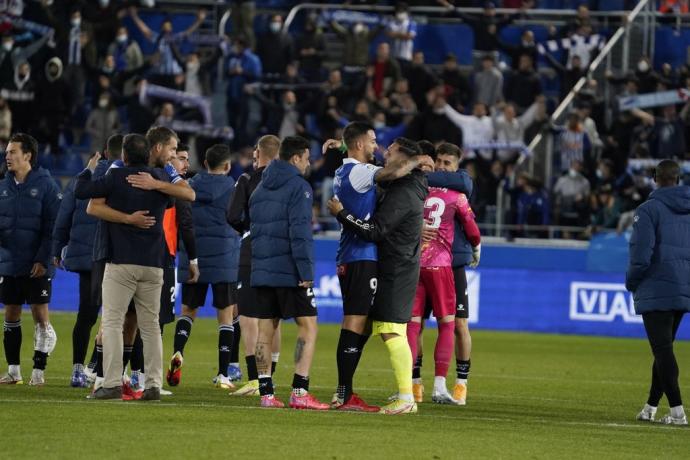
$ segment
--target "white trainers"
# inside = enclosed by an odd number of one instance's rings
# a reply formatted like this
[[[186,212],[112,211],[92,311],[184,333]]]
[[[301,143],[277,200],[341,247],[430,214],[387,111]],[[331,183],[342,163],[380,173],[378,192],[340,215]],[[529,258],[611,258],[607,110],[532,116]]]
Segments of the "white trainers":
[[[645,404],[643,408],[637,415],[635,419],[639,421],[650,422],[654,422],[654,418],[656,413],[656,408]]]
[[[97,377],[95,370],[90,368],[91,367],[85,367],[84,370],[84,375],[85,373],[87,379],[87,383],[90,385],[94,383]]]
[[[440,389],[434,388],[432,395],[432,402],[440,404],[447,404],[458,405],[458,401],[457,401],[449,394],[448,390],[444,388]]]
[[[20,371],[14,372],[12,368],[7,373],[0,378],[0,384],[11,385],[19,385],[23,384],[23,380]]]
[[[235,387],[231,381],[228,376],[225,376],[221,374],[218,374],[213,380],[214,385],[218,388],[219,388],[227,390],[231,390],[235,388]]]
[[[29,384],[31,386],[41,386],[45,384],[44,370],[37,369],[33,369],[32,372],[31,378]]]
[[[174,394],[170,391],[162,388],[160,390],[160,395],[163,396],[171,396]]]
[[[678,425],[687,426],[688,424],[687,418],[684,414],[682,417],[674,417],[670,414],[668,414],[659,419],[657,423],[668,425]]]

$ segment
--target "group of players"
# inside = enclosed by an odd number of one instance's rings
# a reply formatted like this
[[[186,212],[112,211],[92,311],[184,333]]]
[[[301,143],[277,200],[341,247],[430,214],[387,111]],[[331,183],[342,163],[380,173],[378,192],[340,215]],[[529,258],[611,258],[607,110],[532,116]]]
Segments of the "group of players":
[[[356,121],[345,127],[342,141],[328,141],[324,146],[347,154],[334,179],[334,197],[327,206],[343,227],[336,263],[343,297],[344,316],[337,350],[338,386],[330,405],[318,401],[309,391],[309,374],[317,337],[312,238],[312,190],[305,178],[309,168],[309,142],[298,137],[263,136],[254,150],[254,169],[235,182],[229,175],[230,151],[219,144],[206,151],[205,170],[186,181],[189,157],[173,131],[159,126],[148,131],[149,166],[164,169],[169,185],[145,175],[130,179],[131,186],[177,197],[163,218],[161,243],[169,254],[161,293],[160,326],[174,319],[175,259],[179,258],[178,277],[182,282],[182,313],[176,324],[173,355],[165,378],[171,387],[181,384],[184,350],[198,310],[211,287],[219,324],[218,373],[213,383],[237,396],[260,396],[262,407],[285,407],[275,395],[272,378],[280,352],[280,320],[294,318],[298,328],[290,407],[321,410],[330,409],[398,414],[415,412],[424,392],[421,382],[422,349],[419,343],[424,321],[433,310],[439,332],[434,354],[436,369],[432,400],[439,403],[465,404],[471,351],[465,266],[479,264],[480,238],[467,198],[473,190],[470,177],[458,169],[463,153],[453,144],[434,145],[399,138],[385,151],[386,167],[372,165],[377,144],[373,127]],[[86,386],[90,375],[84,365],[91,329],[97,318],[103,273],[113,249],[104,226],[115,224],[151,229],[156,221],[144,212],[122,213],[110,208],[104,199],[78,200],[74,195],[78,181],[69,184],[63,197],[47,172],[36,166],[37,145],[28,135],[15,134],[9,142],[6,159],[9,173],[0,184],[0,249],[5,253],[0,259],[0,301],[5,304],[4,348],[9,370],[0,383],[20,383],[21,304],[30,304],[36,325],[34,367],[30,384],[43,385],[46,361],[57,340],[47,315],[54,265],[80,274],[80,307],[73,334],[74,358],[72,386]],[[369,336],[380,334],[389,353],[399,390],[383,408],[366,404],[353,390],[353,377]],[[123,326],[123,370],[129,362],[133,375],[117,388],[123,399],[138,399],[142,396],[143,350],[137,333],[136,312],[131,307]],[[122,135],[110,137],[104,160],[95,154],[88,166],[97,178],[122,165]],[[101,334],[96,336],[94,399],[111,399],[114,388],[105,388]],[[237,390],[231,381],[239,379],[237,354],[240,332],[244,344],[248,383]],[[458,379],[450,395],[445,379],[455,343]],[[33,232],[22,239],[15,234],[26,216],[15,212],[25,203],[25,213],[31,212]],[[73,261],[80,242],[91,238],[91,247],[82,266]]]

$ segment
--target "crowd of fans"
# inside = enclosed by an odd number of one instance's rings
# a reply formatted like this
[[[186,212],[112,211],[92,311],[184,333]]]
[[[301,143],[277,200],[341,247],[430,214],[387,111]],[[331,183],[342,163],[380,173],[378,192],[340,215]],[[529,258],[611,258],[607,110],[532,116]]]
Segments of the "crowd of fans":
[[[465,166],[477,183],[472,203],[480,223],[496,222],[497,199],[510,197],[506,223],[522,226],[564,225],[563,236],[586,237],[602,229],[624,228],[628,211],[645,199],[652,187],[647,170],[630,168],[630,158],[686,158],[690,120],[690,106],[681,104],[643,110],[613,110],[613,122],[605,124],[606,103],[601,96],[604,81],[590,80],[578,96],[563,125],[554,125],[548,118],[559,98],[545,94],[542,76],[549,67],[558,75],[561,97],[568,93],[606,42],[585,4],[563,28],[550,27],[548,39],[537,42],[533,32],[526,27],[517,44],[501,41],[500,30],[517,19],[529,18],[532,0],[505,2],[502,6],[519,8],[514,15],[498,15],[494,3],[486,3],[480,15],[457,14],[448,1],[426,2],[448,7],[447,16],[458,17],[474,30],[475,61],[469,70],[450,52],[439,66],[426,65],[424,50],[415,46],[417,24],[406,3],[396,3],[393,16],[308,14],[298,32],[286,31],[283,14],[268,15],[266,30],[255,32],[252,2],[233,2],[232,32],[222,37],[198,34],[199,27],[208,19],[202,9],[184,29],[168,16],[155,28],[138,9],[140,2],[104,0],[98,2],[45,0],[26,3],[18,16],[6,11],[0,17],[0,145],[13,132],[27,132],[40,139],[46,155],[60,156],[76,148],[101,151],[108,136],[116,132],[144,133],[152,124],[172,127],[198,151],[217,141],[229,142],[237,153],[232,172],[236,177],[251,166],[251,147],[260,134],[301,135],[314,141],[311,182],[325,201],[341,157],[320,151],[325,139],[340,138],[344,125],[353,120],[368,121],[375,127],[379,144],[386,147],[397,135],[435,143],[446,141],[465,146]],[[623,96],[677,89],[690,90],[690,69],[686,66],[676,69],[665,63],[658,70],[643,56],[628,75],[606,74],[612,93]],[[540,132],[554,133],[554,181],[545,184],[515,167],[530,140]],[[225,92],[225,126],[212,126],[208,98],[216,94]],[[325,36],[331,33],[344,46],[338,66],[325,66],[328,59]],[[517,236],[544,236],[543,228],[511,230]],[[145,40],[153,44],[153,54],[141,53]],[[222,67],[222,81],[216,78]]]

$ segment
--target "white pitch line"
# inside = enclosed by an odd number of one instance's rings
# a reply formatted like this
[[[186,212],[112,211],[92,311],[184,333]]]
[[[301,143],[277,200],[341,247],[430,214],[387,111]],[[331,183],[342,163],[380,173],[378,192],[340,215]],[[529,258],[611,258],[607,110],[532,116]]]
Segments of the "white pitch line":
[[[687,428],[653,424],[633,423],[621,423],[611,422],[605,423],[551,420],[532,418],[522,418],[518,420],[509,418],[485,417],[465,414],[457,417],[435,414],[419,414],[409,416],[436,419],[447,419],[457,421],[482,421],[486,422],[547,424],[552,425],[596,427],[601,428],[625,428],[671,430],[687,430]],[[256,410],[282,412],[274,409],[268,409],[257,406],[241,406],[210,403],[177,403],[173,402],[149,403],[126,402],[114,400],[110,401],[74,400],[32,399],[28,400],[14,399],[0,399],[0,403],[30,403],[53,404],[100,405],[98,404],[147,408],[180,407],[215,408],[226,410],[231,409],[252,411]],[[365,414],[353,412],[338,412],[339,416],[346,414],[350,416],[373,416],[377,414]],[[332,414],[337,411],[311,411],[311,413],[324,413]]]

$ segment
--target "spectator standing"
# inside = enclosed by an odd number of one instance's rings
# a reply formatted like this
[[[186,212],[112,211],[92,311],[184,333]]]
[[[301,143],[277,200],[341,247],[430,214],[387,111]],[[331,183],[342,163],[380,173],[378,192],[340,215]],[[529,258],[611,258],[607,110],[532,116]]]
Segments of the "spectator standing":
[[[283,27],[283,18],[279,15],[273,15],[269,23],[269,27],[268,31],[259,37],[256,52],[262,63],[264,78],[266,80],[278,80],[285,74],[287,65],[294,60],[294,51],[292,38]]]
[[[469,149],[468,154],[470,158],[477,153],[486,159],[490,159],[492,155],[492,151],[488,149],[473,150],[473,145],[486,144],[492,142],[494,135],[494,129],[492,119],[488,116],[486,106],[478,102],[474,104],[472,115],[465,115],[458,112],[447,104],[444,107],[444,113],[456,126],[462,130],[463,140],[463,144],[465,148]]]
[[[583,165],[578,161],[574,161],[570,166],[568,173],[558,178],[553,191],[555,199],[556,220],[558,225],[583,227],[588,224],[589,196],[591,187],[589,181],[582,175]],[[571,238],[571,232],[563,232],[563,238]]]
[[[243,38],[250,49],[254,49],[256,45],[254,30],[254,20],[256,8],[254,0],[231,0],[232,10],[232,16],[231,14],[233,38]]]
[[[409,138],[414,139],[426,139],[433,143],[445,141],[458,145],[462,145],[463,135],[460,127],[449,118],[446,112],[446,107],[447,103],[443,97],[433,96],[429,105],[425,111],[419,113],[412,121],[408,127],[405,135]]]
[[[534,103],[536,99],[542,92],[541,82],[539,76],[535,70],[533,61],[529,55],[523,54],[519,58],[518,70],[511,72],[505,90],[505,99],[514,103],[517,107],[519,113],[523,112]]]
[[[573,161],[580,161],[585,167],[586,174],[591,172],[590,165],[591,159],[590,155],[591,151],[591,143],[581,123],[580,116],[576,112],[572,112],[568,115],[566,127],[561,128],[557,140],[560,156],[560,170],[565,172]]]
[[[534,33],[530,29],[525,29],[521,35],[520,42],[517,44],[513,44],[505,42],[499,39],[499,45],[500,49],[508,54],[511,60],[511,65],[514,70],[519,70],[519,64],[521,56],[527,56],[531,57],[533,63],[536,63],[538,55],[537,45],[535,41]]]
[[[324,40],[322,31],[318,28],[314,17],[310,16],[305,23],[304,30],[297,38],[296,49],[297,58],[300,63],[300,69],[303,76],[308,82],[318,82],[323,80],[323,59],[325,54],[324,49]]]
[[[39,80],[37,90],[37,98],[41,103],[41,109],[38,115],[38,131],[41,135],[41,141],[47,142],[50,147],[51,152],[58,153],[59,149],[59,137],[62,129],[66,124],[70,108],[71,101],[70,97],[69,84],[63,77],[63,68],[62,61],[57,57],[53,57],[46,63],[44,76]]]
[[[437,78],[429,68],[425,64],[423,51],[415,51],[411,65],[407,71],[407,78],[409,82],[410,92],[415,104],[421,112],[428,106],[426,96],[429,91],[437,85]]]
[[[144,62],[142,53],[138,43],[134,40],[130,39],[129,34],[126,28],[122,26],[117,29],[115,40],[108,46],[107,54],[113,56],[115,60],[115,68],[119,71],[133,70],[142,66]]]
[[[686,153],[685,127],[683,121],[678,115],[675,106],[671,105],[662,108],[662,117],[656,117],[644,111],[637,109],[631,110],[631,113],[638,118],[646,125],[654,127],[653,142],[651,148],[651,155],[656,158],[666,157],[677,158],[684,158]]]
[[[406,70],[409,66],[412,60],[414,41],[417,34],[417,25],[415,21],[410,18],[408,5],[404,2],[398,2],[395,6],[395,16],[389,23],[387,27],[387,36],[392,39],[392,55],[399,63],[402,69]]]
[[[474,75],[475,98],[475,103],[481,103],[489,107],[491,107],[503,100],[503,76],[499,69],[495,66],[495,57],[491,54],[485,54],[482,59],[481,64],[482,70]]]
[[[235,40],[230,54],[227,61],[227,89],[226,108],[228,124],[235,129],[236,133],[240,134],[243,127],[243,121],[242,116],[244,85],[260,80],[262,73],[262,64],[259,58],[248,48],[245,39],[240,37]]]
[[[98,106],[93,109],[89,115],[85,128],[91,139],[91,152],[99,152],[103,150],[109,137],[113,134],[117,133],[120,127],[120,122],[118,113],[113,103],[112,98],[109,93],[102,93],[99,97],[98,102]]]
[[[0,89],[5,96],[12,113],[12,118],[13,130],[16,132],[31,132],[35,131],[35,105],[36,87],[35,80],[32,76],[32,70],[29,62],[23,62],[16,67],[12,82],[4,84]]]
[[[460,69],[456,57],[453,53],[449,53],[446,57],[443,64],[443,68],[441,72],[440,77],[445,89],[445,96],[449,104],[455,108],[461,111],[471,103],[471,99],[472,89],[468,79]]]
[[[495,109],[492,115],[496,141],[500,143],[516,143],[521,142],[525,143],[528,141],[525,134],[527,129],[534,121],[539,108],[544,105],[543,96],[539,101],[534,103],[521,115],[517,117],[517,110],[514,104],[510,103],[506,104],[499,104]],[[516,150],[500,149],[497,152],[499,159],[504,162],[513,160]]]
[[[377,99],[381,98],[384,94],[391,90],[394,83],[401,78],[401,72],[400,67],[397,61],[391,58],[390,53],[390,47],[388,43],[382,42],[377,47],[376,56],[373,65],[373,74],[371,77],[371,84],[374,94]]]
[[[357,85],[364,76],[365,69],[369,62],[369,47],[372,41],[381,31],[384,27],[382,26],[370,27],[361,22],[357,22],[349,29],[333,20],[331,26],[333,30],[344,42],[344,53],[342,59],[344,77],[348,84]]]

